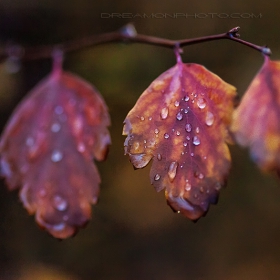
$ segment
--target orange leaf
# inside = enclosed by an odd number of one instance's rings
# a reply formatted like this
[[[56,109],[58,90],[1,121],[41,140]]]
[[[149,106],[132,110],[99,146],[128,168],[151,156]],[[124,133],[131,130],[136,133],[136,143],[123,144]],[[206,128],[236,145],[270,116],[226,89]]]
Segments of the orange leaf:
[[[265,62],[245,93],[239,106],[235,111],[233,115],[233,121],[231,129],[235,135],[236,140],[240,145],[250,147],[250,152],[253,159],[261,169],[268,171],[275,170],[280,171],[280,102],[280,61],[271,61],[267,56]]]
[[[167,201],[173,210],[181,213],[192,220],[196,220],[207,212],[210,203],[216,203],[219,191],[224,184],[230,168],[230,154],[225,141],[227,137],[227,127],[230,123],[233,106],[233,100],[236,94],[234,87],[226,83],[202,66],[195,64],[184,64],[179,60],[176,65],[158,77],[142,94],[134,107],[128,114],[125,120],[123,134],[128,135],[125,141],[125,153],[129,155],[131,161],[135,168],[143,168],[153,159],[150,175],[151,182],[157,191],[165,190]]]
[[[20,198],[30,214],[36,213],[36,221],[51,234],[58,238],[66,238],[73,235],[79,227],[84,226],[91,217],[91,205],[98,201],[100,177],[92,159],[103,160],[106,155],[107,147],[110,142],[110,136],[107,127],[110,121],[106,106],[102,98],[95,88],[75,75],[57,70],[37,85],[19,105],[14,112],[3,133],[1,141],[1,168],[10,189],[21,188]]]

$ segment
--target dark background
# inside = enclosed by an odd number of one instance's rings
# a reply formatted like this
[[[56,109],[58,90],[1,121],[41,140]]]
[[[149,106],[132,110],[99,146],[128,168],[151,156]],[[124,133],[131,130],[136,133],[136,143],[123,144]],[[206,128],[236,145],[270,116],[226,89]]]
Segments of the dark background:
[[[157,76],[175,64],[175,57],[171,50],[153,46],[134,44],[128,45],[120,43],[98,46],[65,56],[65,69],[79,75],[95,85],[102,94],[108,105],[112,119],[111,132],[113,144],[106,162],[97,163],[102,179],[100,201],[93,209],[92,221],[73,238],[60,242],[41,231],[19,201],[17,192],[8,192],[2,180],[0,191],[0,280],[51,279],[204,279],[280,279],[280,184],[278,178],[260,173],[250,160],[247,150],[231,145],[233,165],[226,189],[222,190],[218,205],[211,207],[209,213],[195,224],[181,216],[174,214],[166,204],[163,193],[156,193],[149,181],[149,167],[135,172],[123,150],[122,122],[140,95]],[[33,46],[57,43],[98,33],[114,31],[129,22],[134,22],[139,33],[174,39],[189,38],[226,32],[236,26],[241,26],[241,38],[260,45],[267,45],[273,50],[272,60],[280,59],[279,17],[280,6],[279,1],[240,0],[232,1],[150,1],[146,0],[122,1],[55,0],[0,0],[0,48],[8,42],[15,42],[25,46]],[[184,48],[183,61],[201,63],[228,82],[236,86],[241,97],[263,62],[263,58],[258,52],[231,41],[216,41]],[[7,121],[13,109],[23,96],[50,71],[51,63],[48,59],[24,63],[17,74],[8,74],[7,63],[0,64],[0,99],[1,129]],[[208,13],[229,14],[233,13],[263,15],[256,18],[220,18],[216,16],[204,18],[168,18],[140,19],[101,18],[101,13],[147,13],[185,13],[189,14]]]

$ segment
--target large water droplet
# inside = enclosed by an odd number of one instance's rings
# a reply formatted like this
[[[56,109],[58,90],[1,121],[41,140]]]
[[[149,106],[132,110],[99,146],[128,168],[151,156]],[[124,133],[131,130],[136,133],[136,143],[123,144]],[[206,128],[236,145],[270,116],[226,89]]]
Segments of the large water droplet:
[[[165,139],[168,139],[169,138],[169,134],[167,133],[165,133],[164,136]]]
[[[179,106],[180,102],[179,101],[175,101],[174,106],[177,107]]]
[[[159,180],[161,176],[158,174],[156,174],[154,178],[155,181],[158,181]]]
[[[178,164],[177,162],[171,162],[170,167],[169,165],[168,175],[171,182],[173,181],[176,176],[176,175]]]
[[[58,123],[54,123],[53,125],[52,123],[51,130],[52,132],[56,133],[60,131],[61,127],[62,126]]]
[[[58,150],[54,150],[51,156],[51,160],[54,162],[58,162],[62,160],[63,156],[62,152],[61,152]]]
[[[185,127],[185,128],[187,132],[191,132],[192,128],[191,124],[187,123]]]
[[[200,144],[200,139],[196,136],[194,136],[193,139],[193,144],[197,146],[198,145]]]
[[[167,109],[166,107],[162,109],[160,115],[162,119],[166,119],[168,116],[169,112],[168,107]]]
[[[206,100],[204,98],[200,98],[197,100],[197,104],[200,109],[202,109],[206,107]]]
[[[179,112],[176,117],[178,119],[176,120],[180,120],[179,121],[183,119],[183,116],[181,112]]]
[[[205,121],[206,125],[210,126],[213,125],[214,121],[214,117],[213,113],[209,112],[207,112],[206,115]]]
[[[56,195],[57,196],[54,196],[53,200],[54,206],[57,210],[61,211],[65,211],[68,205],[67,201],[60,196]]]

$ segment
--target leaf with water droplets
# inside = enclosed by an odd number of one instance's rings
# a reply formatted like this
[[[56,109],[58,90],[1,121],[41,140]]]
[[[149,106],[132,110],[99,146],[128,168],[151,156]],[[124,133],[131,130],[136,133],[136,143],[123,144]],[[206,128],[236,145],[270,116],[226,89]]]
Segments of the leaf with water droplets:
[[[72,74],[56,69],[53,73],[35,87],[19,105],[14,112],[3,133],[1,140],[1,173],[5,177],[10,189],[20,188],[20,198],[30,214],[35,214],[37,222],[56,238],[66,238],[75,234],[78,228],[84,226],[91,217],[91,205],[98,201],[100,177],[92,159],[103,160],[107,152],[107,148],[110,143],[110,137],[107,127],[110,122],[106,106],[98,91],[85,81]]]
[[[266,55],[264,64],[248,88],[242,99],[240,104],[233,114],[233,121],[231,129],[235,136],[236,141],[243,146],[249,147],[252,158],[263,171],[277,171],[280,175],[280,128],[279,124],[280,114],[280,81],[279,77],[280,73],[280,61],[271,61]]]
[[[234,87],[226,83],[202,66],[195,64],[184,64],[180,60],[176,65],[158,77],[143,93],[132,110],[128,113],[122,134],[127,135],[125,142],[125,153],[129,155],[131,161],[135,168],[143,168],[153,159],[150,175],[151,182],[157,191],[165,189],[165,193],[168,203],[174,211],[179,212],[191,219],[196,220],[206,213],[211,203],[216,203],[219,191],[224,184],[229,171],[231,161],[229,151],[225,141],[228,137],[228,127],[230,123],[236,91]],[[147,121],[148,117],[152,117],[152,121]],[[135,156],[139,159],[135,164]],[[141,121],[141,115],[145,120]]]

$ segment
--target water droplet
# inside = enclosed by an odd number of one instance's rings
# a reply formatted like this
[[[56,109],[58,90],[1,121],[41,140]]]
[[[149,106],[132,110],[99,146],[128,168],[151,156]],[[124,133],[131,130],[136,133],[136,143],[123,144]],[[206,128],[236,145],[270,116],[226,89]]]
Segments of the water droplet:
[[[146,144],[147,142],[147,140],[142,141]]]
[[[185,147],[189,144],[187,142],[183,142],[183,146]]]
[[[62,114],[64,110],[63,109],[61,106],[56,106],[54,110],[57,115],[58,115]]]
[[[214,121],[214,117],[213,113],[209,112],[206,113],[206,117],[205,121],[206,125],[210,126],[213,125]]]
[[[188,113],[188,109],[184,109],[184,113],[187,114]]]
[[[197,102],[197,104],[200,109],[204,109],[206,106],[206,100],[203,98],[199,98]]]
[[[191,184],[187,181],[189,180],[186,180],[186,184],[185,189],[186,191],[190,191],[191,189]]]
[[[152,117],[149,117],[148,120],[151,121],[152,119]]]
[[[189,154],[193,157],[194,155],[194,153]]]
[[[196,133],[197,133],[201,132],[200,131],[199,127],[196,127],[196,131],[195,129]]]
[[[52,132],[56,133],[60,131],[61,127],[62,126],[58,123],[54,123],[53,125],[52,123],[51,130]]]
[[[178,209],[177,214],[180,214],[180,211]]]
[[[179,106],[180,102],[179,101],[175,101],[174,106],[177,107]]]
[[[183,116],[181,112],[179,112],[176,117],[178,119],[176,120],[180,120],[179,121],[183,119]]]
[[[187,123],[185,127],[185,128],[187,132],[191,132],[192,128],[191,124]]]
[[[62,160],[63,156],[63,155],[59,150],[55,150],[55,152],[54,150],[51,156],[51,160],[54,162],[58,162]]]
[[[170,167],[169,165],[168,175],[171,182],[173,182],[173,181],[176,176],[176,175],[178,164],[177,162],[171,162]]]
[[[215,185],[215,188],[218,192],[222,187],[221,183],[217,182]]]
[[[168,139],[169,138],[169,134],[167,133],[165,133],[164,136],[165,139]]]
[[[189,142],[190,138],[188,135],[186,138]]]
[[[179,136],[180,134],[180,132],[178,131],[176,131],[176,135]]]
[[[184,155],[186,153],[182,152],[181,151],[181,155]]]
[[[159,180],[161,176],[158,174],[156,174],[154,178],[155,181],[158,181]]]
[[[189,99],[189,96],[185,96],[184,100],[185,102],[189,101],[190,97]]]
[[[61,211],[65,211],[68,205],[67,201],[60,196],[56,195],[57,196],[54,196],[53,200],[54,206],[57,210]]]
[[[158,134],[159,132],[160,131],[156,128],[154,131],[155,134]]]
[[[85,144],[81,142],[77,145],[77,150],[82,153],[83,152],[85,151]]]
[[[144,121],[146,119],[144,118],[146,117],[142,116],[140,117],[141,121]]]
[[[167,109],[166,107],[162,109],[160,115],[162,119],[166,119],[168,116],[169,112],[168,107]]]
[[[157,154],[157,158],[160,162],[162,159],[162,155],[161,154]]]
[[[196,136],[194,136],[193,139],[193,144],[197,146],[200,144],[200,139]]]
[[[199,179],[203,179],[204,177],[204,176],[201,172],[198,176]]]
[[[34,145],[34,141],[35,142],[33,137],[28,137],[26,140],[26,145],[29,146],[29,147]]]

